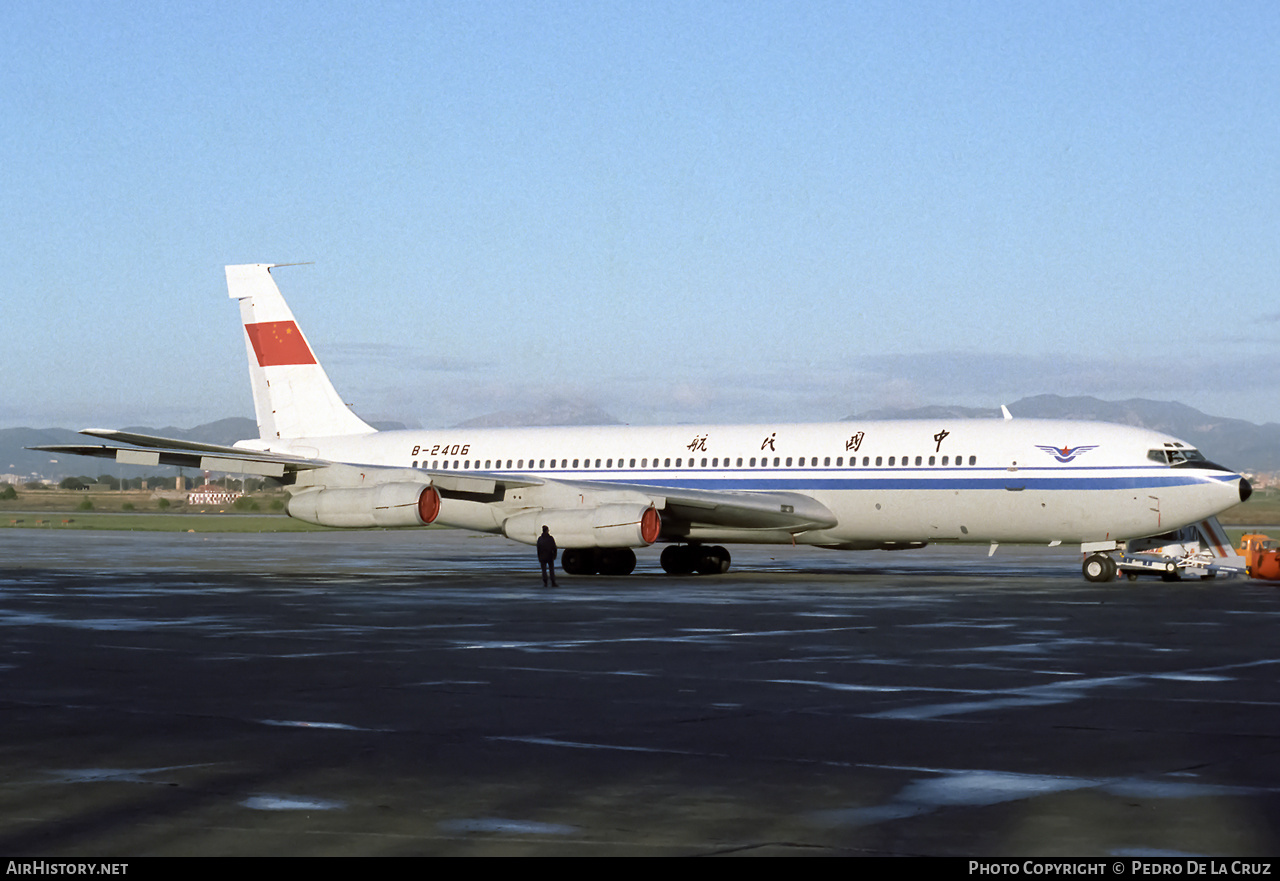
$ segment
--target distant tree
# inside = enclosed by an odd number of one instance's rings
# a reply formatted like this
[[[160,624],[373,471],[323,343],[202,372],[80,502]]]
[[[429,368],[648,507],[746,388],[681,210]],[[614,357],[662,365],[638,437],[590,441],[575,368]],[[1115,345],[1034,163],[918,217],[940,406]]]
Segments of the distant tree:
[[[0,500],[12,500],[17,498],[18,496],[16,489],[12,484],[6,484],[2,490],[0,490]]]
[[[59,488],[63,489],[78,490],[82,490],[88,485],[79,478],[73,477],[66,477],[59,484]]]
[[[97,483],[106,485],[113,490],[119,490],[120,486],[120,483],[118,479],[108,474],[100,474],[97,479]]]
[[[164,510],[172,506],[169,500],[165,498],[158,499],[157,506],[158,508]]]
[[[77,506],[77,510],[84,511],[90,511],[94,509],[94,506],[90,498],[86,497]]]
[[[129,502],[125,502],[122,506],[122,510],[127,511],[131,511],[135,510],[135,506]]]

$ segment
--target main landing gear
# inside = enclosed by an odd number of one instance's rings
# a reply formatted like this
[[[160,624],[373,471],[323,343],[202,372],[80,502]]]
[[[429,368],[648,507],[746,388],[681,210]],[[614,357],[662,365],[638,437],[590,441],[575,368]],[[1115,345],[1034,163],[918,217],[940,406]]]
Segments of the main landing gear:
[[[695,545],[670,545],[663,550],[659,561],[663,569],[667,574],[686,575],[695,572],[699,574],[721,574],[728,571],[732,559],[726,548],[719,546]]]
[[[634,570],[637,561],[634,551],[629,548],[608,548],[606,549],[565,549],[561,556],[561,567],[566,574],[577,575],[628,575]]]
[[[561,551],[560,566],[565,573],[571,575],[628,575],[634,570],[637,561],[634,550],[627,548],[587,549],[568,548]],[[701,574],[721,574],[728,571],[731,561],[730,553],[723,546],[687,545],[669,545],[661,552],[660,563],[665,572],[676,575]]]

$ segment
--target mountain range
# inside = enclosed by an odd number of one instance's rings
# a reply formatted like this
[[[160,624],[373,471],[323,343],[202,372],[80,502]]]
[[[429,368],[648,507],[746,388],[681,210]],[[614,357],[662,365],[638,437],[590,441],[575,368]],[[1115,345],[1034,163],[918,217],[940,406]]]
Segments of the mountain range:
[[[1207,458],[1231,468],[1251,472],[1280,472],[1280,423],[1257,424],[1243,420],[1210,416],[1184,404],[1140,399],[1105,401],[1090,397],[1038,396],[1025,398],[1007,405],[1014,418],[1042,418],[1110,422],[1143,427],[1173,435],[1194,444]],[[0,428],[0,473],[41,476],[57,480],[66,476],[108,473],[124,478],[154,473],[158,470],[108,464],[106,460],[59,456],[23,449],[36,444],[78,444],[94,442],[73,430],[58,428]],[[618,420],[591,405],[559,400],[538,410],[501,412],[471,420],[454,427],[508,427],[542,425],[618,424]],[[126,431],[225,445],[258,434],[255,421],[234,416],[191,428],[129,426]],[[931,406],[912,409],[880,409],[849,416],[845,420],[1001,418],[1000,409],[947,406]],[[1078,443],[1082,439],[1050,438],[1049,443]],[[402,428],[398,423],[377,423],[379,429]]]

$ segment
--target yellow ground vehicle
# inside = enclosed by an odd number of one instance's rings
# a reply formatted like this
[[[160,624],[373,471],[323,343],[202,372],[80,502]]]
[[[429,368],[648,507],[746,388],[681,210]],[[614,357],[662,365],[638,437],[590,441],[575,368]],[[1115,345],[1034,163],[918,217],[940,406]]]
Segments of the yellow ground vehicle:
[[[1246,559],[1248,567],[1247,571],[1251,578],[1266,580],[1280,580],[1280,546],[1276,541],[1263,534],[1245,534],[1241,539],[1239,554]]]

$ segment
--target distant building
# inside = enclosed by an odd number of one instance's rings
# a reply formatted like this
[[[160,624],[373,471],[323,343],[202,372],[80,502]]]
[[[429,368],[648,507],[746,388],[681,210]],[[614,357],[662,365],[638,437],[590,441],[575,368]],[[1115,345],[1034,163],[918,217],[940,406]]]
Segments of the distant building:
[[[1248,478],[1255,488],[1259,489],[1272,488],[1280,485],[1280,474],[1273,472],[1262,472],[1258,473],[1251,473],[1244,475]]]
[[[187,504],[192,505],[223,505],[230,504],[243,495],[242,492],[228,490],[223,487],[212,484],[205,484],[194,489],[187,494]]]

